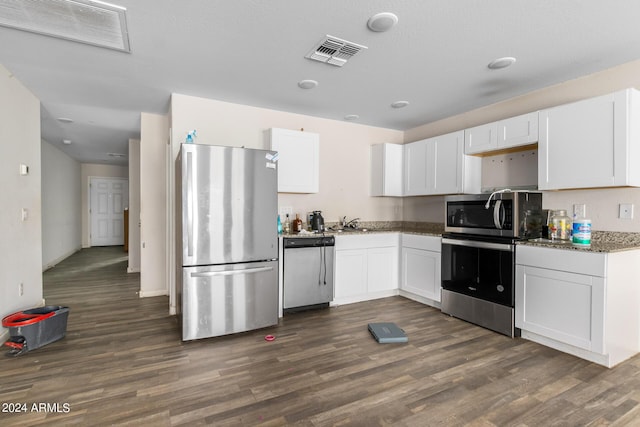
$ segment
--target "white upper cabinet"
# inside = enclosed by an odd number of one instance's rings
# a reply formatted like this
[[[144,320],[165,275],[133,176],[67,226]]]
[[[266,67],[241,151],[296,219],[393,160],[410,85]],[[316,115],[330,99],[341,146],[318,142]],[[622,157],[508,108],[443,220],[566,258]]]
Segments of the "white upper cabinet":
[[[538,140],[538,112],[534,112],[478,126],[465,130],[465,154],[478,154],[507,149],[536,143]]]
[[[403,146],[398,144],[377,144],[371,146],[371,196],[403,196]]]
[[[640,168],[631,166],[640,164],[640,96],[638,90],[628,89],[615,93],[540,111],[538,158],[538,188],[543,190],[624,186],[640,186]]]
[[[497,122],[497,144],[498,150],[532,144],[538,142],[539,135],[538,128],[539,112],[535,112],[514,117],[503,120]]]
[[[404,146],[405,196],[468,193],[480,192],[481,184],[481,159],[463,155],[464,131],[460,131],[411,143]]]
[[[271,150],[278,151],[279,155],[277,164],[278,172],[278,192],[287,193],[319,193],[319,135],[315,133],[274,128],[269,129]]]
[[[404,184],[404,196],[410,196],[427,194],[428,189],[427,180],[427,140],[421,140],[404,145],[404,173],[405,177]]]
[[[475,154],[497,150],[497,123],[494,122],[470,128],[465,130],[465,146],[464,150],[465,154]]]

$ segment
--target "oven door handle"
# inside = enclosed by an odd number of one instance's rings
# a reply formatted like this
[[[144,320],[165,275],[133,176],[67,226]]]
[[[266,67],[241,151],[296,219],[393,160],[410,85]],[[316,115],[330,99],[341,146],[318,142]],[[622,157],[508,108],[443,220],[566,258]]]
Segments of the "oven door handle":
[[[447,244],[451,245],[460,246],[472,247],[484,249],[491,249],[503,251],[514,252],[514,245],[506,243],[498,243],[481,241],[469,240],[462,240],[446,238],[442,238],[442,243],[443,245]]]
[[[493,214],[493,218],[495,227],[498,229],[502,229],[504,224],[505,216],[504,207],[501,200],[496,200],[494,207]]]

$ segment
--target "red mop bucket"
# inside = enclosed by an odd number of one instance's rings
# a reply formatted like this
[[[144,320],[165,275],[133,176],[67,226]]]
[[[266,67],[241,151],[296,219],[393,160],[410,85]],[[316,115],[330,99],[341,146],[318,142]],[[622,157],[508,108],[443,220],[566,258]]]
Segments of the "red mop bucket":
[[[65,337],[69,308],[61,306],[46,306],[38,308],[17,312],[7,316],[2,319],[2,326],[8,328],[10,333],[10,339],[3,344],[11,349],[6,356],[17,356],[31,350],[33,350]]]

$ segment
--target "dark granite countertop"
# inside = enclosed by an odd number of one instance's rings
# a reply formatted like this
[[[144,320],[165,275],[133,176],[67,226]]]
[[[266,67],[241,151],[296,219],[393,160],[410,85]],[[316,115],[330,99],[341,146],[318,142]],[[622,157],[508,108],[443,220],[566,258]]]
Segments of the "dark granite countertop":
[[[595,252],[606,253],[640,249],[640,233],[600,231],[592,231],[592,241],[590,247],[580,246],[575,246],[570,242],[553,242],[549,240],[540,239],[518,242],[519,245],[534,246],[568,250],[573,250],[589,252]]]
[[[388,233],[407,233],[421,235],[440,237],[444,229],[444,225],[441,223],[415,222],[391,221],[361,221],[357,230],[352,230],[338,231],[339,227],[337,223],[330,223],[326,224],[327,228],[323,235],[343,236]],[[281,236],[287,238],[292,237],[317,237],[318,233],[304,232],[299,234],[293,233],[284,234]]]

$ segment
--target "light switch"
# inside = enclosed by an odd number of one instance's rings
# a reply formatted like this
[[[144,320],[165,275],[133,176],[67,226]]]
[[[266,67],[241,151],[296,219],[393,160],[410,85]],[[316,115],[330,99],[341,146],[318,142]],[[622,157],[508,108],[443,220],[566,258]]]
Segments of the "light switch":
[[[22,221],[26,221],[28,218],[28,212],[27,208],[22,208],[21,211],[21,217]]]
[[[20,164],[20,175],[21,175],[25,176],[29,174],[29,168],[28,166],[24,164]]]

